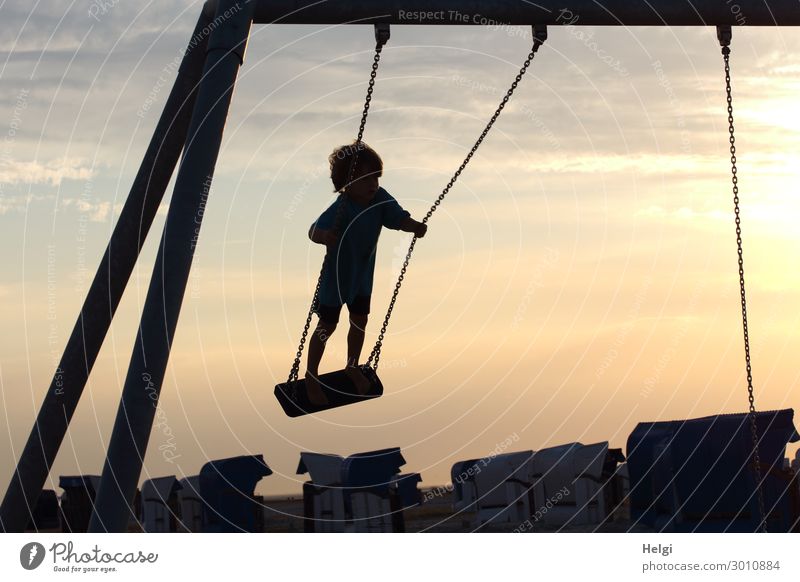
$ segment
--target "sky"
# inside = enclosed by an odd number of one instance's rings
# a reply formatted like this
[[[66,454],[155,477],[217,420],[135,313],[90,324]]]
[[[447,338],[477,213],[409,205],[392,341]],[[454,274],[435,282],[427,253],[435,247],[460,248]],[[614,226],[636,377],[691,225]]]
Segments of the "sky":
[[[373,31],[369,26],[254,25],[238,80],[160,400],[160,425],[152,431],[142,478],[194,475],[207,460],[260,453],[274,472],[256,487],[264,496],[300,492],[305,476],[295,474],[301,450],[343,455],[396,446],[426,486],[448,483],[454,462],[491,455],[493,451],[537,449],[575,441],[623,448],[636,423],[747,411],[747,400],[722,59],[713,28],[631,28],[555,27],[500,119],[431,221],[427,237],[419,241],[388,331],[379,370],[386,394],[375,401],[298,419],[285,418],[272,392],[288,375],[324,250],[307,239],[307,228],[333,199],[326,158],[334,147],[355,139],[372,57]],[[0,304],[4,333],[0,335],[0,390],[4,415],[0,441],[0,489],[8,483],[160,113],[203,3],[188,0],[139,3],[0,2],[0,134]],[[795,223],[800,216],[800,30],[752,28],[734,30],[732,66],[744,255],[756,406],[761,410],[791,408],[800,403],[796,358],[800,344],[800,235]],[[385,161],[381,185],[420,220],[474,143],[531,47],[526,27],[395,26],[383,55],[364,139]],[[57,490],[58,475],[100,474],[172,190],[170,185],[46,486]],[[389,230],[381,234],[365,351],[374,341],[411,235]],[[322,372],[344,366],[346,333],[340,328],[329,341]]]

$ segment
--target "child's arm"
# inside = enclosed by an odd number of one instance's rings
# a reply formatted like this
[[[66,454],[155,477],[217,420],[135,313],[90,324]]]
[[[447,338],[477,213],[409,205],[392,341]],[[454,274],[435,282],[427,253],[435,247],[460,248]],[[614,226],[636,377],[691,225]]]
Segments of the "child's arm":
[[[310,239],[317,244],[334,245],[338,238],[332,230],[318,228],[314,225],[312,225],[309,230],[308,235]]]
[[[403,209],[395,199],[387,192],[383,188],[379,188],[378,193],[381,197],[380,201],[383,212],[382,224],[386,227],[397,230],[413,233],[417,238],[421,238],[425,236],[427,229],[426,225],[411,218],[409,212]]]
[[[399,226],[399,230],[406,232],[412,233],[418,238],[424,237],[427,231],[427,225],[423,223],[419,222],[415,220],[410,217],[405,217]]]

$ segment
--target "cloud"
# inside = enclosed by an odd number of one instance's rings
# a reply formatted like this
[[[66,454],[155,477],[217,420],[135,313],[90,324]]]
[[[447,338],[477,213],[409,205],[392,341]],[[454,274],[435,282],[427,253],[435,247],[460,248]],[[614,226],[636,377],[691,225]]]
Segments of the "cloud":
[[[800,63],[791,63],[773,67],[770,69],[770,73],[774,75],[795,77],[796,75],[800,73]]]
[[[87,180],[92,178],[94,174],[92,168],[84,166],[82,159],[73,159],[61,158],[42,163],[35,161],[24,162],[11,160],[6,162],[0,170],[0,184],[49,184],[53,186],[60,186],[63,179],[78,180]]]
[[[23,195],[14,196],[6,195],[0,196],[0,216],[13,212],[24,212],[29,206],[31,202],[36,202],[46,200],[52,200],[54,196],[52,195],[37,195],[32,194],[21,196]]]
[[[91,222],[107,222],[111,216],[117,217],[122,209],[124,203],[118,202],[113,204],[109,201],[89,200],[82,198],[76,198],[66,197],[59,200],[58,204],[60,209],[66,209],[73,208]],[[42,212],[31,206],[35,203],[44,202],[49,204],[52,209],[56,195],[26,194],[28,195],[5,195],[0,198],[0,216],[14,212],[21,213],[31,211],[38,216]],[[159,208],[158,215],[165,215],[167,210],[166,204],[162,204]]]
[[[62,200],[62,205],[66,207],[72,206],[76,207],[79,213],[86,215],[89,221],[94,222],[104,222],[108,219],[112,206],[110,202],[106,201],[90,201],[83,199],[66,198]],[[123,204],[114,205],[115,215],[121,210]]]
[[[66,51],[76,51],[81,47],[102,53],[118,41],[141,43],[140,35],[165,30],[166,24],[168,34],[190,34],[192,23],[201,10],[202,2],[194,0],[185,0],[166,2],[130,3],[117,0],[96,0],[84,3],[76,3],[71,0],[48,0],[47,4],[24,5],[16,6],[6,3],[2,7],[5,26],[0,31],[0,50],[14,54],[26,51],[32,52],[57,50]],[[183,11],[188,7],[188,14]]]
[[[663,218],[682,221],[710,220],[717,221],[731,221],[731,212],[726,210],[716,209],[699,210],[685,206],[669,209],[656,205],[652,205],[636,211],[635,215],[639,217],[656,218],[661,219]]]

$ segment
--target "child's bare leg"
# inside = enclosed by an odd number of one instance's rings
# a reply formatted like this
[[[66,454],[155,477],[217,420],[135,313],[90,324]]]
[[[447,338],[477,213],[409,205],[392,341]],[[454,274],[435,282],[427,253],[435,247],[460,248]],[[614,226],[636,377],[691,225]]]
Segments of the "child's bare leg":
[[[368,315],[362,315],[350,314],[350,329],[348,333],[348,359],[346,369],[348,376],[355,385],[358,393],[362,395],[367,393],[371,386],[369,381],[361,372],[357,367],[365,337],[365,329],[368,319]]]
[[[327,398],[322,391],[318,378],[318,370],[326,345],[327,340],[335,329],[337,324],[320,320],[309,341],[307,367],[305,378],[306,389],[309,401],[313,404],[321,406],[328,403]]]

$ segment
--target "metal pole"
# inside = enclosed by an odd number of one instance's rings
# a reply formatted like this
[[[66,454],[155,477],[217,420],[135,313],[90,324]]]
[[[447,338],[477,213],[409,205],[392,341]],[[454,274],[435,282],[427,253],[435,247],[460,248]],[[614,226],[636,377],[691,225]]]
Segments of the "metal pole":
[[[125,532],[144,458],[197,241],[238,70],[243,60],[255,2],[244,0],[220,0],[212,23],[206,63],[189,129],[189,138],[179,168],[175,186],[125,383],[89,528],[90,532]]]
[[[379,0],[258,0],[258,5],[254,17],[254,23],[313,24],[322,25],[356,23],[366,24],[385,23],[396,25],[408,24],[447,25],[480,25],[489,26],[542,24],[546,25],[673,26],[715,26],[719,25],[740,26],[800,26],[800,11],[797,0],[524,0]]]
[[[202,32],[211,21],[210,14],[204,12],[199,19],[174,83],[106,250],[87,295],[3,500],[0,510],[0,530],[7,532],[22,532],[26,527],[62,442],[137,259],[184,145],[196,96],[196,87],[202,72],[208,35]]]

